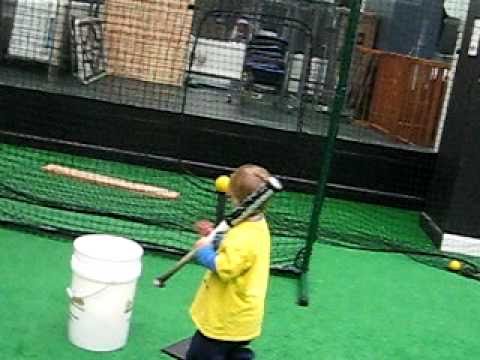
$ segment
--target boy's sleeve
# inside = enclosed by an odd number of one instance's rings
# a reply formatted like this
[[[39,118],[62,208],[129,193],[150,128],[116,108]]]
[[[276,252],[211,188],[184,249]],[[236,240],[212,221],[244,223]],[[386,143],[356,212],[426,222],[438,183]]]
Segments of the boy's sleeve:
[[[218,248],[225,235],[226,234],[222,232],[217,234],[211,244],[204,246],[200,248],[196,251],[195,255],[197,262],[212,271],[216,271],[216,265],[215,260],[217,255],[216,251]]]
[[[225,238],[218,251],[218,253],[215,259],[215,270],[221,280],[228,281],[239,276],[250,268],[253,264],[256,256],[253,246],[253,240],[251,236],[242,236],[241,232],[231,231]]]
[[[198,263],[213,271],[216,271],[216,268],[215,259],[217,255],[215,251],[213,243],[205,246],[198,249],[197,250],[195,254]]]

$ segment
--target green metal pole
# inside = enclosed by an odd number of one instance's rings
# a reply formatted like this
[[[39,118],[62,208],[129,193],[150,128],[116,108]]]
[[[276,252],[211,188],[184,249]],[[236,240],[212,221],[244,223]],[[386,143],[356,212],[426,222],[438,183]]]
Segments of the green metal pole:
[[[339,79],[331,113],[327,139],[323,150],[324,158],[321,168],[313,205],[302,266],[302,273],[299,282],[299,296],[298,301],[299,305],[306,306],[309,304],[308,290],[308,273],[314,244],[317,239],[321,212],[326,194],[326,187],[331,165],[335,143],[338,132],[341,115],[345,100],[352,56],[355,44],[355,36],[359,21],[360,13],[361,0],[351,0],[351,5],[349,19],[343,48],[341,54],[341,65],[339,75]]]

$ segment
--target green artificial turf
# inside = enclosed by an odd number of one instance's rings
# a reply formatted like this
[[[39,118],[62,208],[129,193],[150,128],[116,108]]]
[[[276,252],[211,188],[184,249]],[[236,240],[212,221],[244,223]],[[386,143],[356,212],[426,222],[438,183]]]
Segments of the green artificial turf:
[[[272,276],[267,303],[264,333],[253,345],[259,359],[321,359],[350,360],[397,359],[448,360],[480,357],[480,345],[476,337],[480,330],[480,309],[476,302],[480,295],[479,283],[456,275],[417,263],[402,255],[364,252],[316,244],[310,276],[310,306],[305,308],[296,305],[296,280],[288,278]],[[159,349],[191,334],[194,330],[188,316],[188,308],[203,272],[199,266],[189,265],[170,282],[167,288],[161,290],[151,287],[153,277],[173,264],[174,260],[148,254],[143,258],[144,270],[138,286],[128,344],[123,350],[109,353],[96,353],[79,349],[69,343],[67,336],[68,302],[65,290],[71,282],[70,258],[72,254],[72,243],[10,229],[0,229],[0,353],[2,359],[168,359]]]

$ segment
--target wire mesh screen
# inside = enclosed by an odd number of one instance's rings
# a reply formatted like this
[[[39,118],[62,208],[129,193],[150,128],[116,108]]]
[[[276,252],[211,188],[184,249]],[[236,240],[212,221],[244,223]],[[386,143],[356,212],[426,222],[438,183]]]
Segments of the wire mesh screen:
[[[106,233],[129,237],[141,243],[148,249],[181,253],[189,250],[199,235],[194,233],[193,223],[200,219],[216,220],[217,202],[213,181],[184,172],[172,172],[48,151],[9,145],[2,145],[0,150],[2,167],[0,182],[1,221],[71,236],[88,233]],[[269,206],[268,218],[273,236],[272,251],[272,268],[280,270],[298,272],[301,265],[305,234],[308,222],[308,215],[312,198],[308,195],[291,192],[285,192],[277,195]],[[227,205],[227,211],[231,211],[231,205]]]
[[[2,0],[2,34],[0,50],[2,75],[0,80],[3,84],[163,110],[211,116],[225,120],[316,134],[326,134],[327,121],[339,71],[339,57],[350,12],[347,1],[256,1],[250,0],[144,1]],[[469,0],[421,0],[416,1],[396,0],[389,1],[365,0],[357,38],[358,49],[354,55],[348,105],[343,112],[339,136],[344,139],[421,151],[435,149],[441,132],[456,64],[455,54],[461,40]],[[250,31],[273,31],[288,42],[288,58],[283,88],[287,96],[284,103],[289,114],[281,114],[261,105],[252,112],[260,111],[261,116],[251,116],[250,109],[263,102],[257,101],[242,114],[233,106],[224,106],[225,80],[212,80],[216,76],[239,77],[230,72],[241,67],[244,41],[231,41],[248,26]],[[198,76],[191,76],[186,93],[185,81],[194,42],[198,50],[191,71],[207,71],[210,85],[208,91]],[[306,85],[302,108],[293,94],[303,80]],[[225,12],[224,16],[209,16],[199,28],[206,13],[213,10]],[[306,44],[311,44],[310,53],[305,54]],[[302,74],[304,65],[308,65],[308,74]],[[216,62],[224,64],[212,72]],[[246,24],[238,23],[244,13]],[[416,98],[428,98],[420,104]],[[275,17],[286,21],[271,22]],[[403,86],[396,86],[396,81],[403,81]],[[409,74],[396,80],[400,73]],[[400,111],[408,107],[411,111]]]
[[[188,80],[186,86],[186,112],[194,112],[205,116],[258,124],[259,122],[272,123],[274,127],[290,129],[294,131],[301,130],[304,120],[304,102],[308,74],[311,60],[312,36],[308,25],[295,19],[257,13],[248,13],[221,11],[207,12],[200,21],[193,41],[188,72]],[[291,54],[289,39],[281,35],[288,31],[305,37],[303,44],[304,53]],[[216,38],[208,38],[204,32],[211,33],[210,23],[221,23],[228,29],[228,24],[235,23],[231,31],[224,30],[214,34]],[[317,68],[315,74],[311,77],[310,90],[319,84],[318,77],[319,72]]]
[[[294,163],[295,170],[281,175],[305,178],[304,164],[321,163],[320,153],[302,145],[307,135],[325,137],[334,99],[340,72],[346,61],[339,56],[346,41],[356,41],[346,105],[341,114],[338,138],[381,146],[372,154],[377,191],[392,191],[387,185],[389,171],[405,161],[403,152],[394,153],[391,148],[424,153],[432,152],[441,130],[469,1],[385,1],[365,0],[357,35],[346,32],[353,2],[315,1],[208,1],[158,0],[128,1],[2,0],[1,5],[0,84],[2,108],[11,110],[8,118],[1,119],[2,130],[12,129],[35,138],[37,129],[48,128],[52,137],[63,142],[92,142],[107,153],[118,144],[155,157],[166,156],[178,172],[141,167],[2,144],[2,206],[1,217],[5,221],[71,233],[106,232],[124,235],[175,251],[186,251],[195,239],[191,225],[196,219],[215,217],[215,197],[212,181],[184,166],[205,154],[221,160],[212,167],[233,168],[261,153],[276,153],[274,149],[259,146],[262,136],[238,138],[228,130],[238,124],[281,130],[292,135],[288,149],[273,161],[278,169]],[[430,254],[422,259],[445,259],[419,228],[419,212],[328,199],[322,215],[320,241],[375,250]],[[278,268],[298,270],[302,259],[312,202],[309,194],[287,191],[276,198],[268,214],[274,236],[273,265]],[[129,192],[65,178],[44,170],[51,164],[130,182],[171,189],[182,194],[178,200],[160,200]],[[431,167],[406,167],[392,190],[407,197],[429,181]],[[353,160],[351,169],[341,168],[341,187],[358,188],[371,175],[369,169],[358,168]],[[186,138],[193,121],[189,115],[221,121],[220,127],[207,129],[209,138]],[[8,103],[10,87],[38,91],[40,101],[26,105]],[[102,100],[91,109],[87,100],[77,101],[75,111],[58,100],[60,94],[82,99]],[[128,115],[112,117],[104,103],[128,105]],[[230,145],[242,143],[242,155],[226,160]],[[127,117],[146,125],[132,130],[121,121]],[[338,158],[357,156],[346,150],[335,150],[333,168]],[[163,125],[162,118],[175,114],[176,127]],[[229,139],[222,148],[214,143],[218,132]],[[159,132],[170,145],[157,144]],[[378,169],[377,158],[390,167]],[[83,123],[88,116],[99,121]]]
[[[189,9],[190,1],[148,1],[136,2],[111,0],[107,1],[19,0],[6,3],[2,6],[10,10],[3,13],[2,18],[6,33],[3,43],[2,65],[5,71],[2,83],[58,93],[97,99],[124,104],[176,111],[180,109],[184,73],[192,23],[193,10]]]
[[[39,91],[40,100],[16,107],[4,97],[1,106],[13,110],[2,123],[2,131],[7,132],[13,128],[17,133],[36,139],[38,130],[47,128],[54,141],[92,145],[106,153],[117,147],[135,148],[148,156],[160,157],[170,164],[163,170],[133,166],[117,161],[107,161],[12,145],[2,145],[0,160],[4,165],[1,177],[1,193],[3,204],[2,221],[70,234],[104,232],[127,236],[153,247],[179,252],[189,249],[196,237],[191,226],[198,219],[215,217],[216,197],[212,181],[183,164],[193,162],[199,153],[220,154],[228,151],[229,142],[222,148],[215,144],[214,137],[183,141],[192,124],[188,115],[291,131],[300,140],[302,133],[326,128],[329,104],[333,98],[337,68],[336,48],[338,42],[326,28],[334,23],[336,8],[333,3],[258,1],[221,2],[165,0],[132,1],[116,0],[96,1],[19,0],[2,3],[2,25],[7,27],[8,36],[3,38],[0,81],[5,92],[6,86]],[[288,185],[287,190],[273,200],[268,214],[273,236],[272,266],[277,269],[300,271],[312,201],[311,195],[293,192]],[[222,160],[209,166],[230,169],[275,149],[261,148],[257,138],[246,136],[241,158]],[[133,187],[164,188],[181,193],[180,198],[168,200],[116,186],[126,183]],[[299,141],[275,161],[277,170],[282,162],[303,163],[305,152]],[[103,103],[131,105],[125,117],[113,116]],[[163,126],[162,117],[166,112],[176,114],[175,126]],[[78,98],[78,108],[58,100],[62,94]],[[128,128],[126,118],[148,124],[140,128]],[[280,170],[280,175],[305,177],[304,169],[300,165],[293,175]],[[157,144],[159,131],[170,146]],[[102,100],[90,108],[88,100]],[[117,185],[104,187],[103,180]],[[95,117],[95,123],[82,120]]]
[[[285,92],[292,94],[306,77],[307,96],[312,98],[305,111],[306,132],[325,131],[325,122],[315,120],[322,111],[327,112],[335,86],[338,49],[341,45],[338,41],[337,17],[341,16],[332,2],[295,1],[291,2],[249,1],[224,2],[220,1],[131,1],[3,0],[2,4],[1,83],[15,86],[176,112],[194,112],[191,107],[183,108],[185,76],[194,39],[197,43],[199,52],[192,69],[198,72],[198,65],[203,61],[202,71],[212,66],[216,61],[228,67],[239,67],[241,62],[241,45],[237,46],[236,55],[232,40],[244,26],[251,26],[250,31],[273,31],[286,41],[288,56],[284,83]],[[215,116],[232,121],[258,122],[225,109],[216,111]],[[279,121],[262,124],[276,128],[288,128],[296,131],[297,127],[290,119],[293,115]],[[219,48],[227,39],[233,55],[219,62]],[[231,12],[229,16],[210,16],[199,29],[199,24],[207,12],[213,10]],[[217,72],[210,70],[210,75],[233,76],[220,67]],[[307,56],[309,63],[308,75],[302,73]],[[245,20],[251,24],[236,24],[243,12]],[[213,45],[217,49],[205,57],[202,53],[209,50]],[[231,50],[223,45],[223,57]],[[290,104],[294,113],[300,104]],[[311,54],[304,54],[309,45]]]
[[[386,139],[392,145],[408,149],[423,151],[436,150],[445,118],[445,111],[449,102],[449,93],[454,77],[457,60],[457,51],[460,47],[466,17],[470,0],[441,1],[433,0],[406,1],[402,0],[389,1],[365,0],[357,41],[358,45],[353,64],[348,105],[346,111],[352,125],[363,128],[376,136],[373,143],[385,143]]]
[[[365,0],[356,39],[357,45],[352,61],[350,84],[344,114],[346,121],[378,136],[374,143],[383,143],[382,136],[388,137],[393,145],[400,149],[425,153],[433,152],[440,134],[449,100],[448,95],[454,75],[470,1],[393,1]],[[448,269],[452,259],[458,259],[465,264],[463,275],[470,276],[478,273],[480,262],[478,257],[449,252],[440,251],[434,241],[420,226],[422,218],[419,212],[372,205],[350,204],[346,207],[339,201],[333,206],[326,205],[321,224],[323,241],[351,248],[373,251],[404,253],[423,263],[443,269]],[[422,179],[427,181],[432,177],[433,167],[419,165],[405,168],[395,181],[394,190],[406,186],[410,189],[421,187]],[[372,155],[372,167],[378,166],[374,161],[388,158],[391,163],[384,171],[395,171],[395,163],[402,163],[402,156],[391,157],[384,146],[384,153]],[[345,173],[344,183],[352,185],[360,183],[368,174],[356,171]],[[388,177],[381,171],[376,171],[376,181],[382,185]],[[343,224],[341,229],[329,226],[338,221]],[[335,153],[338,158],[346,154],[338,148]]]
[[[342,45],[338,36],[338,17],[342,16],[333,2],[289,1],[274,2],[262,1],[225,2],[216,7],[204,0],[202,10],[195,13],[194,22],[194,39],[195,53],[192,58],[191,74],[185,112],[190,113],[192,106],[201,111],[194,98],[207,102],[205,115],[222,119],[292,131],[297,131],[313,134],[326,134],[329,109],[335,90],[338,68],[338,53]],[[257,78],[268,73],[271,83],[276,75],[276,89],[264,77],[262,85]],[[275,55],[272,46],[278,48]]]

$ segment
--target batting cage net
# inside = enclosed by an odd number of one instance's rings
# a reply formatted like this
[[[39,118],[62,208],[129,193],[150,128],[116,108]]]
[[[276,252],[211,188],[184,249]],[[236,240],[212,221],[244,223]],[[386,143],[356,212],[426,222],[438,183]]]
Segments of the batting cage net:
[[[124,236],[144,243],[145,247],[152,250],[161,249],[177,253],[189,250],[198,236],[194,232],[193,223],[200,219],[216,220],[216,198],[213,181],[187,175],[114,162],[102,161],[29,148],[3,145],[1,149],[2,174],[1,191],[2,200],[1,220],[15,224],[31,226],[69,236],[86,233],[106,233]],[[273,268],[295,270],[299,265],[298,252],[304,245],[304,234],[308,217],[301,222],[293,221],[310,206],[311,199],[306,195],[291,193],[278,194],[273,201],[269,217],[275,238],[275,245],[273,249]]]
[[[0,219],[6,222],[72,235],[87,233],[110,233],[135,239],[150,249],[182,253],[190,249],[196,238],[192,223],[201,219],[215,220],[218,204],[212,173],[227,174],[242,163],[255,161],[266,153],[273,154],[267,168],[280,177],[287,190],[275,196],[269,206],[268,219],[273,233],[272,268],[299,274],[304,269],[307,238],[316,180],[308,180],[309,193],[298,192],[299,187],[291,185],[305,177],[304,164],[307,154],[300,140],[305,130],[317,128],[326,130],[328,123],[328,107],[333,101],[339,69],[339,51],[343,45],[334,26],[344,15],[333,2],[313,2],[172,0],[140,1],[115,0],[97,1],[20,0],[4,4],[2,16],[9,31],[2,48],[2,84],[26,90],[40,90],[45,101],[28,101],[28,106],[19,106],[3,124],[3,135],[13,135],[16,140],[2,146],[0,157],[2,164],[1,193],[4,204]],[[212,135],[198,139],[188,135],[193,122],[192,116],[228,121],[221,131],[236,124],[270,126],[278,130],[289,130],[297,144],[290,145],[288,153],[265,147],[253,135],[242,140],[240,154],[229,158],[229,143],[239,143],[233,139],[218,145],[215,141],[215,128],[209,129]],[[129,117],[148,124],[141,127],[128,127],[109,113],[97,101],[129,106]],[[118,160],[119,142],[141,153],[145,160],[154,159],[164,165],[145,167]],[[111,161],[69,154],[67,148],[80,144],[95,148]],[[84,101],[76,111],[69,103],[50,103],[57,95],[68,95],[96,101],[94,107]],[[43,138],[41,129],[48,131],[49,140],[61,152],[24,146]],[[284,163],[298,164],[294,172],[282,170]],[[175,116],[168,126],[162,125],[162,117]],[[205,164],[204,156],[217,158],[217,162]],[[96,118],[94,123],[86,121],[87,113]],[[205,178],[205,168],[210,169],[210,176]],[[5,100],[5,108],[13,105]],[[320,113],[322,121],[315,120]]]
[[[341,189],[384,195],[395,192],[414,200],[424,196],[432,167],[416,164],[389,187],[383,181],[390,169],[413,153],[430,154],[436,151],[453,78],[469,1],[394,1],[170,0],[4,0],[0,2],[1,35],[0,44],[0,132],[5,141],[0,147],[0,221],[72,236],[87,233],[106,233],[125,236],[141,242],[147,248],[182,253],[190,249],[197,237],[192,227],[195,220],[216,218],[218,204],[213,175],[225,174],[243,163],[268,158],[264,165],[283,181],[287,190],[274,196],[267,215],[273,235],[272,267],[298,274],[306,272],[314,240],[364,250],[404,252],[426,263],[444,268],[450,259],[459,257],[439,251],[419,225],[420,209],[410,210],[334,198]],[[343,157],[355,157],[354,144],[379,146],[375,157],[391,165],[382,170],[380,162],[372,161],[369,167],[377,176],[374,190],[363,185],[370,173],[353,161],[350,168],[336,168]],[[326,197],[327,179],[331,168],[341,175],[329,186],[331,197]],[[69,150],[76,147],[94,149],[97,156],[86,156]],[[478,260],[460,257],[474,270]],[[143,159],[132,166],[131,157]],[[203,136],[192,136],[198,129]]]

